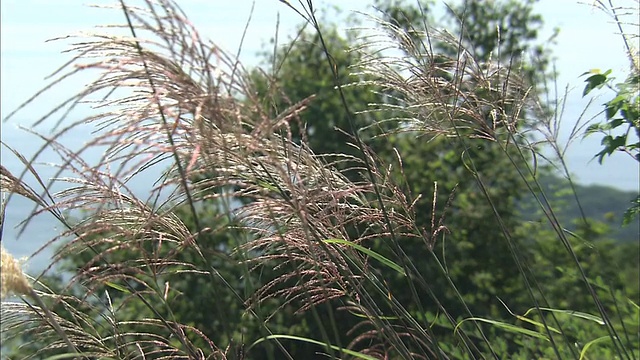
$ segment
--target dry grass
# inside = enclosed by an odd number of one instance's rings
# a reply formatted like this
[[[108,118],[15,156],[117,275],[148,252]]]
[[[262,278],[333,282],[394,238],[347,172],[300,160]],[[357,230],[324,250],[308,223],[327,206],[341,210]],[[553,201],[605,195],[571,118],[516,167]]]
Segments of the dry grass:
[[[250,296],[236,295],[247,316],[255,317],[269,333],[268,319],[291,304],[300,313],[339,299],[344,309],[362,317],[363,321],[349,333],[355,340],[346,346],[374,358],[447,358],[428,327],[412,316],[390,292],[380,270],[392,268],[411,290],[429,291],[428,278],[407,261],[399,239],[418,241],[431,250],[439,236],[448,230],[442,217],[436,213],[436,193],[430,230],[416,226],[415,200],[390,175],[392,168],[402,166],[401,153],[396,164],[384,164],[362,143],[360,159],[347,158],[363,175],[357,183],[313,151],[303,142],[294,142],[291,127],[310,99],[294,104],[276,116],[269,116],[248,73],[235,59],[201,38],[174,1],[156,0],[134,7],[121,4],[129,22],[117,28],[131,32],[126,36],[97,34],[77,37],[70,52],[75,58],[57,74],[59,80],[87,70],[101,75],[63,105],[71,106],[90,101],[96,113],[61,130],[59,135],[80,124],[92,124],[100,130],[80,151],[70,151],[54,136],[44,145],[58,152],[64,160],[59,169],[73,175],[55,182],[68,185],[56,194],[38,193],[2,167],[2,188],[35,201],[37,213],[53,212],[68,228],[46,246],[58,246],[56,261],[87,253],[90,257],[64,290],[48,290],[40,283],[39,296],[47,298],[64,333],[83,358],[155,359],[168,358],[231,358],[232,348],[214,343],[195,327],[180,323],[173,316],[167,294],[174,290],[162,280],[171,274],[196,273],[209,280],[219,276],[210,256],[226,259],[238,254],[249,273],[271,265],[279,276],[263,281]],[[456,46],[458,40],[446,32],[408,34],[390,23],[378,21],[380,34],[358,48],[364,53],[358,71],[386,91],[394,91],[403,101],[401,106],[380,105],[380,109],[403,114],[389,121],[395,131],[410,131],[435,136],[482,139],[503,144],[506,154],[514,143],[527,147],[521,128],[531,129],[533,124],[522,124],[521,111],[536,112],[536,95],[508,64],[480,63],[461,47],[457,59],[438,58],[426,45],[414,42],[415,35],[427,42],[432,36]],[[49,343],[31,356],[43,357],[65,345],[54,328],[40,317],[38,307],[25,303],[2,303],[3,336],[29,335],[35,344]],[[222,230],[209,227],[197,209],[218,200],[239,235],[232,253],[204,247],[203,236]],[[147,199],[138,198],[127,187],[128,180],[146,177],[146,170],[167,159],[172,165],[154,184]],[[118,307],[135,301],[155,317],[131,320],[119,318]],[[95,164],[87,164],[81,154],[91,147],[104,147],[104,156]],[[398,57],[370,56],[372,48],[394,47],[405,55]],[[467,354],[476,354],[476,345],[462,329],[456,333]],[[367,251],[370,243],[381,239],[387,244],[389,258]],[[282,301],[274,313],[260,314],[260,307],[274,298]],[[125,299],[112,303],[104,287],[117,290]],[[176,211],[188,207],[194,226],[189,226]],[[62,215],[81,210],[86,216],[75,223]],[[184,261],[181,254],[196,254],[198,260]],[[439,304],[439,311],[447,317],[446,304]],[[42,92],[54,91],[58,79]],[[454,328],[458,320],[447,318]],[[316,20],[307,12],[310,23]],[[477,336],[484,336],[479,326]]]

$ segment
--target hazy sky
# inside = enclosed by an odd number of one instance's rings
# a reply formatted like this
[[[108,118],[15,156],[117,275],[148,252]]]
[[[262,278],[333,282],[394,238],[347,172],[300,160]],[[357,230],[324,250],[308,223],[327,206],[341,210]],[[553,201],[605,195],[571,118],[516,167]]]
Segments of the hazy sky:
[[[82,30],[91,30],[95,25],[123,22],[122,11],[86,7],[84,1],[60,0],[1,0],[1,113],[3,118],[12,110],[46,84],[45,78],[70,58],[68,54],[60,54],[66,48],[63,42],[44,42],[48,39]],[[579,116],[586,103],[581,97],[583,85],[579,75],[592,68],[613,69],[621,80],[629,67],[620,36],[616,35],[617,29],[603,13],[572,0],[542,0],[535,7],[543,16],[546,24],[541,39],[550,35],[553,28],[557,27],[561,29],[554,51],[560,76],[559,86],[562,90],[567,83],[573,91],[569,94],[565,116],[565,125],[568,129],[574,120]],[[203,0],[182,0],[180,4],[203,37],[208,37],[232,53],[236,53],[246,24],[251,16],[240,58],[246,65],[255,65],[259,62],[256,53],[265,49],[264,45],[275,33],[279,14],[281,39],[291,36],[302,21],[297,15],[277,0],[237,0],[233,1]],[[620,154],[606,160],[604,167],[590,159],[599,149],[599,137],[575,143],[568,154],[571,170],[580,182],[608,184],[631,190],[638,190],[638,165],[632,159]],[[19,149],[31,150],[24,134],[16,128],[16,124],[27,126],[53,106],[80,89],[84,78],[78,77],[67,82],[21,112],[14,120],[2,124],[2,140]],[[315,5],[319,8],[339,4],[348,13],[353,10],[371,12],[369,0],[338,1],[318,0]],[[14,164],[4,150],[3,163]],[[113,4],[109,1],[95,1],[99,4]],[[603,103],[608,98],[601,98],[597,103]],[[40,131],[47,130],[48,123]],[[590,114],[597,112],[595,107]]]

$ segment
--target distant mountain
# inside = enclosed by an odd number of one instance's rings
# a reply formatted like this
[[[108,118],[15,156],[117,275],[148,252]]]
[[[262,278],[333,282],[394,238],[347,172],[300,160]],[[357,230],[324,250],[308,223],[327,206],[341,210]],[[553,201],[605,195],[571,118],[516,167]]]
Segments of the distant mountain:
[[[611,187],[599,185],[582,185],[576,184],[576,193],[586,217],[606,223],[611,227],[611,238],[623,242],[640,241],[640,222],[636,220],[626,226],[621,225],[624,212],[631,206],[631,201],[637,197],[638,192],[619,190]],[[541,178],[540,182],[547,196],[551,201],[558,216],[563,225],[571,230],[576,229],[572,220],[581,218],[580,211],[567,180],[556,176],[548,175]],[[522,208],[524,217],[532,216],[534,207],[525,205]]]

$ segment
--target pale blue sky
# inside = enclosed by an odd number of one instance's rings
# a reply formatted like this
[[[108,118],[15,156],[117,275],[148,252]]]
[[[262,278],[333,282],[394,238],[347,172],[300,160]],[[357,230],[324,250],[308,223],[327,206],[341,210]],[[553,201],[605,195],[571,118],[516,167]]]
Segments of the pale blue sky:
[[[63,42],[44,42],[48,39],[82,30],[91,30],[94,25],[122,22],[122,11],[91,8],[84,5],[86,1],[62,0],[58,1],[36,0],[4,0],[0,3],[1,25],[1,113],[3,118],[19,104],[46,84],[44,78],[65,62],[69,55],[59,53],[66,48]],[[628,67],[621,38],[616,34],[617,29],[603,13],[572,0],[543,0],[536,6],[546,22],[541,39],[547,37],[555,26],[561,29],[554,49],[560,76],[560,89],[568,83],[573,90],[569,97],[565,120],[568,126],[580,114],[586,103],[581,97],[582,81],[578,76],[591,68],[612,69],[622,78]],[[223,1],[184,0],[180,4],[202,35],[211,39],[232,53],[236,52],[252,6],[255,6],[240,58],[247,65],[258,64],[256,54],[276,31],[276,20],[279,13],[281,39],[291,35],[300,23],[300,17],[277,0],[245,0]],[[608,184],[631,190],[638,189],[638,166],[633,160],[620,154],[606,160],[604,167],[590,160],[599,147],[599,137],[574,144],[569,154],[570,167],[580,182]],[[12,121],[2,124],[2,140],[21,149],[25,137],[16,128],[16,124],[27,126],[53,106],[82,87],[83,77],[78,77],[69,81],[24,110]],[[339,4],[346,13],[355,10],[371,12],[370,0],[336,1],[316,0],[317,8]],[[3,151],[3,163],[13,164]],[[94,1],[99,4],[112,4],[112,1]],[[48,130],[49,123],[38,129],[42,131]]]

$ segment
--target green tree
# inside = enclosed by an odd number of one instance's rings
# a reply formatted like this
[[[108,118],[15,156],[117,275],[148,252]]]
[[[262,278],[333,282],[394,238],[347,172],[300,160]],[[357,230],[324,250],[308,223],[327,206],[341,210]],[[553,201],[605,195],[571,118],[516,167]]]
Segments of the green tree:
[[[495,128],[493,141],[473,137],[466,128],[460,127],[456,136],[428,141],[428,135],[419,137],[402,135],[397,136],[391,140],[403,156],[404,172],[412,194],[430,194],[434,184],[437,180],[441,207],[437,211],[446,214],[446,224],[450,231],[439,253],[440,261],[447,264],[451,278],[465,296],[465,302],[476,315],[497,316],[503,312],[496,296],[509,299],[525,293],[502,226],[512,236],[519,225],[517,205],[527,190],[524,180],[509,157],[521,164],[530,160],[526,157],[522,159],[509,144],[511,133],[504,128]],[[466,1],[453,4],[445,11],[452,39],[461,39],[461,47],[470,53],[479,64],[490,62],[507,66],[514,63],[513,71],[532,85],[541,81],[550,56],[548,51],[537,44],[537,32],[542,24],[542,18],[532,10],[535,1],[493,1],[489,2]],[[435,7],[429,3],[421,10],[408,4],[398,9],[399,2],[377,1],[378,6],[390,16],[389,20],[408,30],[424,29],[423,14],[434,18]],[[433,56],[442,55],[454,59],[459,51],[458,44],[432,37],[429,43],[433,49]],[[433,201],[426,196],[416,204],[416,212],[420,215],[421,225],[428,228]],[[434,287],[445,291],[447,300],[460,305],[451,309],[455,317],[463,316],[465,312],[448,288],[447,281],[441,276],[442,282]],[[520,128],[525,121],[534,121],[533,114],[515,113],[516,105],[502,108]],[[494,120],[488,110],[474,114],[488,125]],[[479,99],[492,103],[500,102],[489,93],[479,93]],[[443,209],[450,192],[457,186],[455,197],[447,210]],[[434,266],[424,264],[426,273],[438,272]],[[414,42],[427,45],[427,38],[414,38]],[[427,258],[426,250],[415,249],[412,254],[422,253]],[[527,297],[520,296],[517,303],[527,302]],[[532,52],[536,61],[526,62]],[[510,241],[517,243],[523,240],[514,236]],[[458,115],[461,121],[479,119],[466,119],[464,115]],[[477,104],[466,104],[471,108],[481,107]],[[477,84],[471,83],[468,88],[478,88]],[[522,64],[523,72],[515,71]],[[498,213],[500,222],[495,218]]]
[[[322,37],[336,69],[330,67],[318,33],[313,30],[306,30],[290,43],[282,44],[274,55],[268,55],[264,63],[275,64],[276,68],[270,70],[267,77],[263,71],[255,70],[253,74],[257,93],[264,94],[265,105],[274,114],[298,102],[306,102],[306,108],[291,124],[293,140],[299,141],[304,137],[309,147],[316,153],[328,156],[328,161],[339,161],[335,165],[342,169],[354,166],[354,161],[347,161],[349,156],[361,157],[359,150],[354,146],[347,145],[354,144],[353,131],[372,125],[381,117],[374,113],[363,113],[357,116],[353,115],[370,109],[368,104],[377,103],[382,99],[372,86],[349,86],[357,82],[368,80],[361,76],[353,75],[353,65],[359,63],[361,59],[358,53],[349,51],[354,42],[354,36],[344,37],[340,34],[335,24],[326,23],[323,28]],[[349,106],[350,115],[343,105],[336,83],[341,84],[346,102]],[[361,136],[370,138],[375,135],[375,131],[361,132]],[[336,80],[333,75],[334,69],[339,76]],[[350,116],[353,121],[353,130],[349,121]],[[332,155],[341,154],[338,159]]]
[[[512,304],[523,306],[529,303],[503,232],[493,211],[498,213],[507,231],[513,234],[518,225],[517,203],[527,188],[500,145],[507,142],[508,132],[502,132],[497,142],[465,137],[464,142],[443,138],[430,139],[431,135],[420,136],[416,133],[401,133],[387,136],[384,141],[369,144],[385,164],[396,164],[394,148],[402,155],[403,173],[395,172],[395,179],[401,183],[405,177],[407,185],[405,191],[414,195],[422,194],[423,198],[416,203],[415,210],[419,227],[430,229],[433,183],[438,182],[438,215],[446,214],[446,225],[450,231],[445,242],[438,244],[437,252],[440,263],[446,264],[446,276],[434,261],[435,253],[419,242],[402,241],[404,250],[421,274],[429,274],[429,286],[441,302],[447,303],[447,309],[453,318],[468,316],[465,306],[469,306],[473,315],[495,317],[506,313],[495,296],[511,300]],[[318,154],[348,153],[359,157],[358,151],[346,145],[352,139],[341,132],[352,132],[348,116],[334,87],[334,80],[318,36],[304,34],[301,39],[276,55],[278,85],[288,102],[295,103],[315,94],[307,112],[300,113],[300,123],[305,129],[311,148]],[[537,81],[548,60],[548,53],[536,45],[537,31],[542,21],[539,15],[533,13],[533,0],[523,3],[515,1],[482,3],[473,1],[455,4],[449,11],[460,19],[450,26],[454,39],[462,35],[463,43],[479,63],[498,58],[503,65],[524,61],[526,53],[533,52],[540,61],[526,64],[522,76],[533,82]],[[391,21],[407,29],[422,29],[424,16],[433,17],[430,5],[418,10],[408,3],[378,1],[378,5]],[[359,58],[344,52],[349,42],[338,37],[336,31],[326,31],[324,37],[339,74],[338,84],[348,84],[357,79],[347,77],[352,65],[357,65]],[[385,102],[373,92],[373,86],[344,88],[348,103],[353,113],[367,109],[367,104]],[[405,304],[413,304],[411,311],[436,308],[427,293],[420,292],[416,298],[399,280],[396,286],[391,285],[391,294]],[[456,57],[458,49],[453,43],[435,41],[433,55],[442,59]],[[356,128],[375,125],[378,121],[398,114],[378,113],[373,116],[355,116]],[[403,94],[392,90],[387,96],[407,105]],[[378,252],[393,256],[383,241],[373,247]],[[478,184],[480,178],[493,202],[489,205]],[[454,282],[464,298],[462,303],[450,286],[450,280]],[[444,210],[446,201],[453,188],[457,188],[453,202]],[[377,129],[383,132],[392,132],[387,122],[378,122],[386,127]],[[484,122],[491,123],[490,114],[483,113]],[[474,161],[475,170],[470,169],[469,159]],[[498,26],[503,30],[499,40],[497,30]],[[427,40],[416,36],[414,42]],[[443,73],[444,81],[452,81]]]
[[[614,92],[615,97],[604,104],[606,121],[590,125],[585,133],[585,137],[599,132],[604,135],[602,139],[603,149],[595,155],[601,164],[605,156],[609,156],[616,152],[627,153],[640,164],[640,65],[633,63],[632,71],[628,78],[622,83],[613,85],[614,78],[610,76],[611,70],[602,73],[598,70],[593,70],[582,75],[590,75],[585,81],[586,83],[583,96],[588,95],[591,91],[605,86]],[[624,215],[623,224],[628,226],[640,213],[640,194],[631,201],[631,205]],[[632,142],[635,137],[636,141]]]

